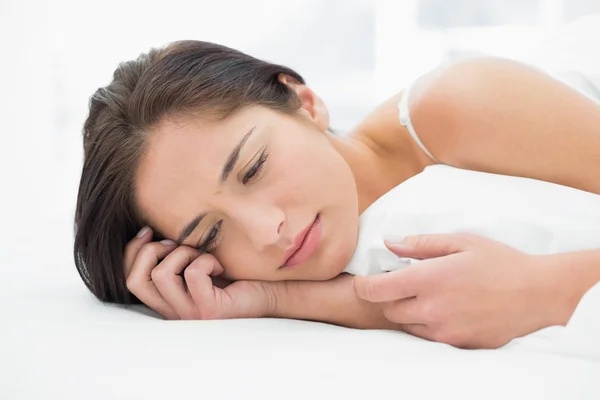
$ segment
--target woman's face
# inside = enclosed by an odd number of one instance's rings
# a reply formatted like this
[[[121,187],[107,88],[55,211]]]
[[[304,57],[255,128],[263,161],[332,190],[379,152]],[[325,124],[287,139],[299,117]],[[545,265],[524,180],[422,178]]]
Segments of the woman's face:
[[[326,280],[338,275],[348,263],[355,248],[358,229],[358,211],[356,187],[353,175],[347,163],[332,145],[325,131],[329,119],[319,116],[319,109],[301,110],[298,115],[290,116],[262,107],[252,106],[243,109],[224,121],[214,122],[191,117],[176,121],[167,121],[149,135],[149,143],[136,174],[136,194],[138,204],[151,225],[168,238],[179,241],[183,244],[213,253],[224,267],[224,277],[233,280]],[[301,243],[305,243],[287,265],[288,257]],[[312,225],[311,234],[304,235]]]

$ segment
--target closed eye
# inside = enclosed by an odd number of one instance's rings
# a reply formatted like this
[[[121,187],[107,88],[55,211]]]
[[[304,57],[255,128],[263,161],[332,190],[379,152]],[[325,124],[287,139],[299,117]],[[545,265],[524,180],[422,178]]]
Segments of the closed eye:
[[[246,184],[257,175],[261,172],[263,165],[266,161],[268,157],[268,153],[264,149],[260,157],[246,173],[243,178],[241,182],[245,185]]]
[[[246,173],[242,179],[242,183],[245,185],[250,181],[258,176],[262,172],[264,168],[264,164],[267,160],[268,154],[265,148],[262,152],[259,158]],[[213,251],[216,245],[215,244],[219,235],[219,232],[223,221],[221,220],[213,225],[205,241],[200,245],[196,247],[203,252],[208,252]]]
[[[197,246],[199,251],[204,252],[210,252],[214,247],[214,243],[217,239],[222,222],[222,220],[220,220],[220,221],[213,225],[211,229],[207,238],[206,239],[201,245]]]

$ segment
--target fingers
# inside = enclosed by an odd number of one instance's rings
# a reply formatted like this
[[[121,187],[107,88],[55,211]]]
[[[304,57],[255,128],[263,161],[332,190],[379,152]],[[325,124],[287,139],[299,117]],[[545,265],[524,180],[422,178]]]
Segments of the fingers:
[[[468,250],[482,238],[474,235],[461,233],[454,233],[452,234],[428,234],[408,236],[403,239],[401,243],[393,243],[388,241],[384,241],[387,248],[398,256],[420,259],[424,259],[444,256]]]
[[[431,313],[426,304],[423,300],[415,298],[411,298],[389,302],[382,305],[384,315],[389,321],[400,325],[401,330],[414,336],[429,340],[433,340],[433,331],[431,327]]]
[[[427,316],[423,306],[424,302],[413,297],[413,298],[392,301],[383,304],[382,308],[385,316],[389,321],[400,324],[424,324],[428,322]]]
[[[194,303],[198,305],[203,319],[213,319],[223,317],[218,314],[223,305],[218,303],[221,299],[218,293],[225,294],[220,288],[214,286],[211,275],[218,275],[223,272],[223,268],[215,257],[209,254],[203,254],[192,262],[185,271],[185,279],[188,285],[189,292]]]
[[[367,277],[357,276],[354,279],[354,289],[357,296],[370,302],[385,302],[409,298],[416,296],[420,288],[426,269],[419,265],[415,265],[391,272]]]
[[[125,277],[128,277],[134,262],[139,252],[143,245],[151,241],[152,237],[152,229],[146,226],[138,232],[137,236],[128,243],[125,249],[124,256],[124,269]]]
[[[145,243],[138,249],[130,271],[126,280],[127,288],[141,301],[149,307],[153,309],[167,319],[177,319],[179,316],[175,311],[165,300],[152,280],[151,275],[152,271],[157,265],[159,261],[172,251],[176,246],[175,242],[153,242],[149,243]]]
[[[187,291],[181,272],[193,262],[201,253],[197,250],[188,246],[180,246],[167,255],[163,261],[151,271],[151,279],[155,283],[156,287],[164,299],[178,315],[182,319],[196,319],[201,317],[198,312],[198,308],[190,295]]]
[[[423,324],[404,324],[401,326],[401,330],[414,336],[429,340],[433,340],[431,337],[431,329],[427,325]]]

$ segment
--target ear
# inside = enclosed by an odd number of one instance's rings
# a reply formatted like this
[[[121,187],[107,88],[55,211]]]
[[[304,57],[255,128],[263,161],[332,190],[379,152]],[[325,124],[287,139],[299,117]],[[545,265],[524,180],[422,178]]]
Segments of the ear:
[[[325,132],[329,129],[329,112],[323,100],[313,91],[306,85],[302,84],[292,77],[284,74],[279,74],[278,79],[279,81],[295,91],[302,104],[302,109],[299,111],[312,121],[320,131]]]

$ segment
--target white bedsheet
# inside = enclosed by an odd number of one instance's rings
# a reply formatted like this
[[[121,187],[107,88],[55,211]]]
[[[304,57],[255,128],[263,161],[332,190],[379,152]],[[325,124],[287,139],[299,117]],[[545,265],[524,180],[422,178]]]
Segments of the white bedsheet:
[[[390,331],[362,331],[309,322],[273,319],[220,321],[164,321],[140,312],[97,303],[76,278],[74,266],[72,279],[40,281],[25,285],[3,285],[0,309],[0,399],[166,399],[189,398],[260,399],[314,398],[497,399],[600,399],[600,285],[596,285],[584,298],[567,327],[551,327],[517,340],[498,350],[468,351]],[[446,168],[432,168],[411,181],[419,195],[428,198],[452,183],[452,176]],[[571,205],[575,214],[595,213],[596,197],[576,196],[590,198]],[[547,198],[548,203],[566,199]]]

